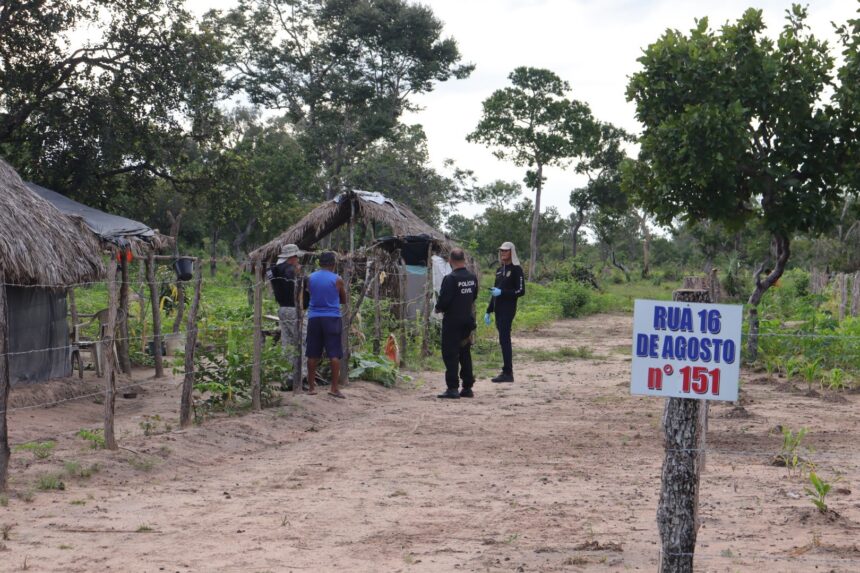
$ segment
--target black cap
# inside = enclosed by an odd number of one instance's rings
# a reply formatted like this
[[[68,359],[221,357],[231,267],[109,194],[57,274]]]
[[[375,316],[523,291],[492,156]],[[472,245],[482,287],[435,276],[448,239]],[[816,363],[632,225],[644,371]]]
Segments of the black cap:
[[[334,252],[330,251],[324,251],[319,257],[319,264],[322,266],[331,266],[335,265],[336,261],[336,256]]]

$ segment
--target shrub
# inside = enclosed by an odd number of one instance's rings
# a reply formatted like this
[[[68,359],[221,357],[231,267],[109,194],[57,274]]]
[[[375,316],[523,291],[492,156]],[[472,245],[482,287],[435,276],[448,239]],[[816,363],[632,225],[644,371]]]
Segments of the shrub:
[[[588,288],[577,282],[558,282],[554,285],[558,290],[562,316],[566,318],[571,318],[580,316],[591,298],[591,293]]]

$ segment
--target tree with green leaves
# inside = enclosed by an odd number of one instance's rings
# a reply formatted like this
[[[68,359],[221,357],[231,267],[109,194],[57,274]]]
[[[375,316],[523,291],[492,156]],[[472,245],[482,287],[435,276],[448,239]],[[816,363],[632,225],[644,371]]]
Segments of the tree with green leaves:
[[[196,24],[179,0],[58,0],[50,2],[0,2],[0,154],[8,158],[24,176],[100,207],[117,207],[117,190],[135,194],[151,187],[154,179],[174,177],[173,170],[181,158],[192,112],[202,115],[203,104],[224,85],[219,67],[224,47],[210,29]],[[80,31],[87,30],[86,40],[80,41]],[[198,130],[193,137],[206,136]]]
[[[776,41],[766,36],[761,10],[750,9],[737,21],[714,32],[704,18],[687,34],[670,29],[639,58],[642,69],[630,78],[626,98],[635,103],[637,117],[643,126],[639,162],[632,162],[624,177],[625,188],[662,223],[668,224],[676,217],[693,220],[713,220],[735,230],[755,219],[770,233],[774,261],[761,262],[755,273],[755,288],[749,298],[750,316],[749,358],[756,359],[758,326],[757,307],[763,295],[782,275],[789,259],[792,236],[797,233],[816,233],[831,227],[842,194],[837,182],[839,147],[837,110],[824,99],[832,84],[833,60],[825,43],[812,36],[806,24],[807,10],[796,5],[788,12],[785,24]]]
[[[538,253],[538,229],[540,218],[541,193],[545,179],[544,167],[567,165],[573,158],[589,154],[597,138],[597,125],[587,104],[564,96],[571,90],[569,84],[547,69],[518,67],[508,77],[512,85],[496,91],[483,102],[483,116],[474,131],[467,136],[467,140],[491,146],[496,157],[513,161],[516,165],[527,167],[525,182],[527,187],[535,191],[534,211],[531,224],[529,280],[535,276]]]
[[[370,144],[390,134],[404,111],[414,109],[409,97],[431,91],[435,83],[469,76],[474,66],[460,64],[460,53],[454,40],[442,37],[442,24],[428,7],[399,0],[240,0],[239,5],[222,19],[223,29],[233,46],[231,65],[237,72],[233,86],[244,91],[253,103],[272,109],[284,110],[296,126],[309,160],[324,169],[327,198],[333,197],[341,188],[345,171]]]

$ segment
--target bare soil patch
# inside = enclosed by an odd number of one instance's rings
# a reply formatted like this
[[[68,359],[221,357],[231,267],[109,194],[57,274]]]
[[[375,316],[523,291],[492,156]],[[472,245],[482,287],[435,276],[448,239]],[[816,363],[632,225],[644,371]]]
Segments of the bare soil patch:
[[[9,506],[0,508],[0,527],[11,525],[0,559],[0,571],[57,571],[189,572],[376,571],[656,571],[659,545],[655,516],[663,455],[660,425],[663,400],[629,396],[629,358],[618,349],[630,344],[631,316],[605,315],[561,322],[515,338],[517,383],[501,385],[479,380],[472,400],[441,401],[434,398],[443,386],[441,373],[415,373],[414,383],[390,391],[370,383],[352,383],[344,390],[349,399],[283,394],[283,405],[257,413],[213,419],[185,431],[178,430],[179,380],[150,381],[141,371],[137,398],[117,401],[120,452],[95,450],[75,433],[101,425],[103,406],[87,399],[9,413],[13,444],[50,439],[58,441],[51,457],[38,459],[28,451],[13,454]],[[860,502],[856,499],[860,424],[856,393],[834,402],[779,390],[775,384],[745,385],[747,417],[731,415],[733,404],[713,403],[708,438],[709,451],[702,484],[697,571],[860,571],[857,545]],[[841,475],[828,502],[839,518],[819,514],[804,495],[805,480],[770,464],[783,439],[774,427],[807,428],[817,472],[830,481]],[[534,362],[524,350],[550,350],[588,346],[597,358]],[[45,474],[61,475],[65,490],[38,490]],[[96,470],[90,478],[69,474],[67,461]]]

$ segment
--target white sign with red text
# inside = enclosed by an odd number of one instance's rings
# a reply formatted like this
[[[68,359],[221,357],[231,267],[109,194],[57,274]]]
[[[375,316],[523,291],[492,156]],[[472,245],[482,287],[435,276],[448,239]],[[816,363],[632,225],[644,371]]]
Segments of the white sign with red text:
[[[708,304],[667,301],[635,300],[634,312],[633,347],[631,393],[637,395],[732,401],[736,401],[738,396],[741,344],[742,305]]]

